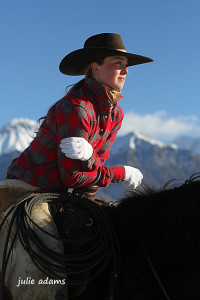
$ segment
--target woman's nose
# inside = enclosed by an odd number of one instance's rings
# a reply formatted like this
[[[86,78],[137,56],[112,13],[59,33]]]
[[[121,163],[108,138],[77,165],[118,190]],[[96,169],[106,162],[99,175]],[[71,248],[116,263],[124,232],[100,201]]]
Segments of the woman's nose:
[[[127,76],[128,72],[128,68],[126,67],[122,69],[121,72],[122,74],[126,74]]]

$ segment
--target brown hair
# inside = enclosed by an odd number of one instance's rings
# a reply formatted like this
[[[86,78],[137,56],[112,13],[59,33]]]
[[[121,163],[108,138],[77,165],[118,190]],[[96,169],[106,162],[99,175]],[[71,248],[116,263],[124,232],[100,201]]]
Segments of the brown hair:
[[[72,85],[68,85],[66,88],[66,94],[70,93],[70,92],[78,90],[83,86],[84,86],[85,82],[85,78],[86,78],[89,77],[93,78],[93,74],[92,70],[91,65],[89,65],[84,69],[86,69],[86,73],[85,77],[76,83]],[[46,120],[48,114],[52,107],[58,103],[62,98],[61,98],[52,105],[49,109],[46,115],[38,119],[39,126],[41,125],[41,121]],[[94,61],[100,65],[102,65],[104,62],[105,56],[100,56],[99,58]],[[71,87],[70,89],[68,88]]]

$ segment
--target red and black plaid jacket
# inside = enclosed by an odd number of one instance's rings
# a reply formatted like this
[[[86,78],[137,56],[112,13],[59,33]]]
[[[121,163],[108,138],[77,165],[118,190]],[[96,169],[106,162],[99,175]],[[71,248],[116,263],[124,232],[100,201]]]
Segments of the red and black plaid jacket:
[[[67,188],[73,188],[82,186],[97,185],[101,187],[106,187],[111,182],[118,182],[122,181],[125,175],[124,167],[121,165],[117,165],[109,167],[104,166],[104,162],[108,159],[111,146],[120,127],[123,119],[123,111],[117,102],[112,106],[109,100],[106,89],[103,85],[88,77],[85,83],[80,89],[70,92],[62,99],[55,104],[50,110],[42,124],[36,137],[20,156],[14,160],[8,168],[8,172],[30,184],[48,190],[63,190]],[[59,146],[62,139],[68,137],[83,137],[92,145],[94,150],[93,155],[89,161],[85,162],[68,158],[62,153]]]

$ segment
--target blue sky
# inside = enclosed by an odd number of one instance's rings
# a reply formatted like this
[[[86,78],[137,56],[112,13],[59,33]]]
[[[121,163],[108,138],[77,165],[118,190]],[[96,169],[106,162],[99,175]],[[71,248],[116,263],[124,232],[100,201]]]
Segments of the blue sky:
[[[27,118],[35,120],[44,115],[50,106],[65,94],[65,86],[77,82],[81,77],[66,76],[60,73],[58,67],[61,60],[67,53],[76,49],[82,48],[85,41],[89,36],[103,32],[115,32],[121,35],[128,52],[139,54],[153,58],[155,62],[129,68],[129,73],[123,91],[124,100],[120,102],[126,117],[120,134],[133,130],[137,130],[161,140],[169,140],[181,134],[200,136],[200,55],[200,0],[144,0],[136,1],[132,0],[120,2],[103,0],[99,3],[94,1],[40,0],[9,0],[0,2],[0,35],[1,39],[0,56],[0,87],[1,107],[0,128],[14,118]]]

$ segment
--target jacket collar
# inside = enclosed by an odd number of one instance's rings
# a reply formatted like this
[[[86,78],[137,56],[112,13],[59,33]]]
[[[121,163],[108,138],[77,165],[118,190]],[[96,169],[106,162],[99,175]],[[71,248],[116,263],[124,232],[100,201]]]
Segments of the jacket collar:
[[[110,107],[117,104],[116,103],[116,102],[122,99],[121,93],[119,93],[105,86],[101,83],[90,77],[86,77],[85,82],[87,87],[90,89],[92,93],[96,95],[95,99],[101,103],[105,105]]]

